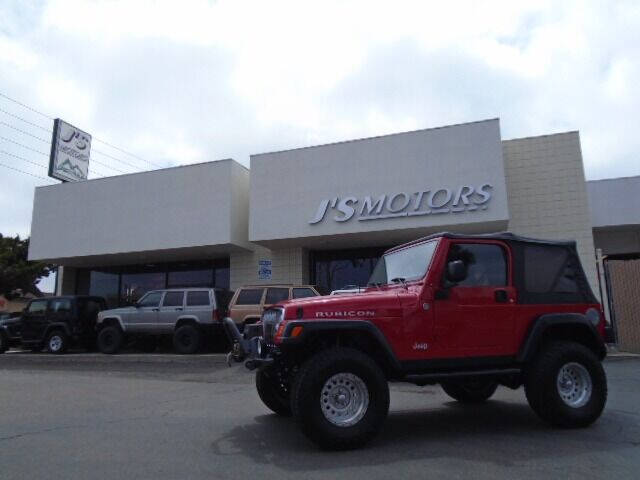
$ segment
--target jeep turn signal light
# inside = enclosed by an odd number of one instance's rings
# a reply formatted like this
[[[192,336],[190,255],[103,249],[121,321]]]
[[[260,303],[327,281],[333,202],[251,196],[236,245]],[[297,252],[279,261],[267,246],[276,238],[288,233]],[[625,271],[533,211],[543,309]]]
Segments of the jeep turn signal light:
[[[291,333],[291,337],[293,338],[297,337],[302,333],[303,327],[301,326],[297,326],[295,327],[294,327]]]

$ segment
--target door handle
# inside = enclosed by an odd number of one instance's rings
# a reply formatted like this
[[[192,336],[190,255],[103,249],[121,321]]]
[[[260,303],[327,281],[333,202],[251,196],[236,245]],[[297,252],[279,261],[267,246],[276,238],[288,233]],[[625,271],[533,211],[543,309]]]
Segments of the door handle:
[[[176,311],[183,311],[183,308],[179,307],[175,308]]]
[[[505,290],[499,289],[501,290],[495,290],[494,295],[495,301],[498,303],[507,303],[508,301],[508,294],[506,290]]]
[[[152,311],[157,312],[159,311],[159,308],[153,308]]]

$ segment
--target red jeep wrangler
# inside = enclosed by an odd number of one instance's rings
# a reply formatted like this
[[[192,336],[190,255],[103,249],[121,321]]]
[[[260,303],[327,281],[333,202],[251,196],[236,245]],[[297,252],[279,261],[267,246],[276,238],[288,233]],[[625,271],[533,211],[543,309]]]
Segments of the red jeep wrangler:
[[[246,366],[256,370],[257,393],[268,408],[281,415],[294,415],[306,435],[323,448],[350,449],[369,441],[380,429],[389,410],[389,380],[423,385],[440,384],[448,395],[461,402],[481,402],[490,398],[500,384],[513,389],[524,385],[526,397],[533,410],[545,421],[563,428],[587,427],[601,415],[607,398],[606,378],[601,362],[605,356],[603,316],[582,269],[575,243],[527,239],[507,233],[473,236],[444,233],[433,235],[388,250],[377,264],[365,293],[286,301],[264,312],[259,327],[262,331],[253,338],[248,330],[242,337],[229,318],[224,323],[235,349],[229,355],[238,362],[247,357]]]

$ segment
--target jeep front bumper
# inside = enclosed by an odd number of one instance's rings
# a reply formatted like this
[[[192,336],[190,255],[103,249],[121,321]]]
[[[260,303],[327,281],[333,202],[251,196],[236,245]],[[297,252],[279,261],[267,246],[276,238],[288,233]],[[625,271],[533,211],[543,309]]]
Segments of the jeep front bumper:
[[[227,363],[230,367],[233,361],[238,363],[246,360],[245,366],[250,370],[273,364],[274,360],[271,354],[270,349],[266,344],[262,336],[249,336],[240,332],[232,318],[226,317],[223,320],[223,325],[226,333],[232,346],[232,350],[227,355]]]

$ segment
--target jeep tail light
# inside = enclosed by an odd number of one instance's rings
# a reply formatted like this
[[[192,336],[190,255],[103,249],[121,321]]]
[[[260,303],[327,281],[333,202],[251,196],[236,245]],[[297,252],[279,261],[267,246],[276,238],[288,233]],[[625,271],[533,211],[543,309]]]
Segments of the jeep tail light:
[[[212,311],[212,320],[215,322],[221,322],[222,318],[221,317],[220,310],[216,308]]]

